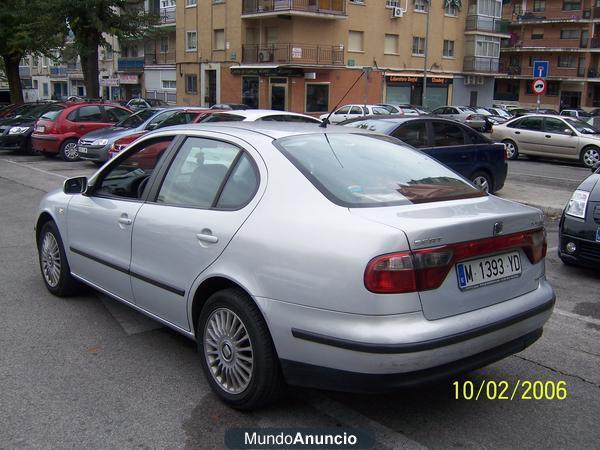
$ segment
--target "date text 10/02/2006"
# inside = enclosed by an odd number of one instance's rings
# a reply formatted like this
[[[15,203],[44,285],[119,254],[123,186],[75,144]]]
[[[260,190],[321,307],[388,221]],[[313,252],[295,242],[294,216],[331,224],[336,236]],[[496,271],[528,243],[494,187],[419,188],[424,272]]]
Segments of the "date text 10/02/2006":
[[[484,380],[480,382],[474,382],[469,380],[453,382],[454,398],[457,400],[552,400],[565,400],[567,397],[567,388],[566,381],[543,381],[517,380],[513,383],[506,381]]]

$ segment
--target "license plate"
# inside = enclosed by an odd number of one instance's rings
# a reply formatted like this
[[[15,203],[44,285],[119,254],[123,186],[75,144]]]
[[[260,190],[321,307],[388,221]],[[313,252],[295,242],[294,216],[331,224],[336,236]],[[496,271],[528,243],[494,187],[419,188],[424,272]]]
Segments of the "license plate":
[[[43,132],[41,133],[45,132],[45,126],[41,125],[38,125],[35,129],[36,132]]]
[[[465,290],[476,288],[519,277],[521,274],[522,268],[520,256],[518,251],[481,258],[459,263],[456,266],[459,288]]]
[[[86,154],[88,153],[88,149],[86,147],[78,146],[78,153],[82,153]]]

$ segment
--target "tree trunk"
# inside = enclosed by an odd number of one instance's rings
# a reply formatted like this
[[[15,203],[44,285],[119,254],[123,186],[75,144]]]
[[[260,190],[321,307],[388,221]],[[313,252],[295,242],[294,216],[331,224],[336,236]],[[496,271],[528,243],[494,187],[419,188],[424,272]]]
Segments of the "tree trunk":
[[[7,79],[9,84],[10,98],[11,103],[21,104],[24,103],[21,81],[19,73],[19,65],[23,55],[17,54],[12,54],[8,55],[2,55],[6,72]]]
[[[99,79],[98,58],[99,34],[95,34],[91,33],[84,36],[76,36],[76,39],[80,41],[79,47],[81,50],[80,57],[84,82],[86,89],[86,96],[89,98],[99,98]]]

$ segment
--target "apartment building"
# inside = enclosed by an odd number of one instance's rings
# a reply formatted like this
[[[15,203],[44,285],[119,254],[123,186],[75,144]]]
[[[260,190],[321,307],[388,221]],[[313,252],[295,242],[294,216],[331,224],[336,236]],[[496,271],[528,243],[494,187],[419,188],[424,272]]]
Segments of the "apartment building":
[[[367,81],[362,78],[344,99],[343,103],[386,102],[420,104],[425,80],[426,86],[426,106],[434,107],[451,103],[470,104],[488,104],[492,102],[493,79],[499,68],[500,38],[509,36],[500,32],[501,0],[478,0],[468,7],[457,0],[403,0],[177,0],[176,19],[176,82],[178,103],[208,106],[223,102],[244,103],[252,107],[282,109],[311,114],[323,113],[333,108],[366,68],[371,68]],[[425,48],[427,34],[427,59]]]
[[[517,101],[526,105],[535,105],[537,98],[531,88],[534,61],[549,61],[547,93],[541,97],[542,106],[556,109],[563,108],[590,107],[600,106],[600,9],[596,0],[513,0],[503,6],[503,17],[509,24],[510,37],[504,44],[501,50],[501,64],[502,72],[497,81],[495,91],[495,99],[499,101]]]

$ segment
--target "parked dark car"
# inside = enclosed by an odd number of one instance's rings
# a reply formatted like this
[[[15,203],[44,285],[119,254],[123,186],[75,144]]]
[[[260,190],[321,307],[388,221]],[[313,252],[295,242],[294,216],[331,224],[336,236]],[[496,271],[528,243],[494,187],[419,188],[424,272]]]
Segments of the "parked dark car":
[[[115,142],[120,138],[140,131],[144,132],[153,130],[166,120],[178,112],[187,108],[182,106],[181,107],[163,108],[151,108],[143,109],[135,113],[112,126],[96,130],[83,136],[79,140],[77,149],[80,159],[102,163],[109,159],[109,151]]]
[[[559,241],[558,254],[561,260],[567,265],[580,265],[600,269],[600,164],[596,164],[592,174],[581,183],[573,194],[562,215],[559,226]]]
[[[408,117],[396,116],[381,118],[366,118],[350,120],[341,124],[378,132],[395,137],[427,154],[446,165],[472,182],[481,189],[487,192],[493,193],[499,191],[503,187],[507,173],[506,152],[503,144],[494,143],[470,127],[454,121],[430,116]]]
[[[0,149],[7,150],[30,152],[32,151],[31,144],[31,137],[36,121],[44,114],[51,111],[59,111],[65,108],[61,104],[49,103],[47,104],[37,104],[34,108],[29,108],[20,115],[10,118],[5,118],[0,121]]]
[[[210,107],[210,109],[229,110],[241,110],[252,109],[247,105],[243,104],[231,103],[220,103],[214,105]]]

